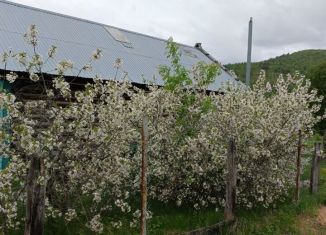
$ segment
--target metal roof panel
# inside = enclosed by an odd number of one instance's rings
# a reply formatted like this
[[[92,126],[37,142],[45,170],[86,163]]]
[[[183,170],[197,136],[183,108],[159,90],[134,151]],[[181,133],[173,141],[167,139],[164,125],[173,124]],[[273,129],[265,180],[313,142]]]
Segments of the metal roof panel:
[[[113,66],[116,59],[120,58],[124,61],[122,70],[127,72],[130,79],[134,82],[139,83],[143,83],[143,77],[150,80],[154,75],[160,85],[163,82],[158,74],[158,66],[170,64],[165,55],[166,40],[126,30],[56,13],[51,12],[14,3],[3,0],[0,0],[0,53],[11,49],[17,52],[24,51],[30,54],[32,53],[30,46],[24,41],[23,36],[31,24],[36,24],[39,31],[39,44],[37,49],[40,54],[46,56],[48,50],[51,45],[57,46],[57,53],[54,60],[45,65],[45,71],[51,74],[55,74],[54,67],[57,62],[61,60],[66,59],[73,61],[76,68],[81,67],[85,64],[90,57],[93,51],[98,48],[103,51],[103,56],[100,61],[95,61],[93,65],[93,72],[85,72],[80,75],[87,78],[94,76],[95,72],[102,75],[104,79],[111,79],[114,77],[116,70]],[[211,63],[214,62],[196,48],[183,44],[179,44],[182,53],[181,62],[184,66],[190,69],[194,64],[200,61]],[[218,90],[223,82],[235,82],[235,79],[227,72],[223,70],[221,74],[209,88],[213,90]],[[105,27],[109,27],[118,30],[132,46],[132,48],[127,47],[112,37]],[[9,63],[7,69],[15,71],[23,71],[23,68],[14,63]],[[76,69],[66,75],[74,75],[78,72]]]

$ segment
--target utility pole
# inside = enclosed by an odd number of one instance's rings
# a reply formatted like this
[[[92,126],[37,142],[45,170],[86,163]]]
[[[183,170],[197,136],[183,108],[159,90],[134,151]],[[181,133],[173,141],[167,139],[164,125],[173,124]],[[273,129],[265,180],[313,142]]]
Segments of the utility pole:
[[[252,44],[252,31],[253,21],[251,16],[250,19],[249,23],[248,40],[248,44],[247,57],[246,74],[246,85],[249,86],[250,84],[251,65],[251,60]]]

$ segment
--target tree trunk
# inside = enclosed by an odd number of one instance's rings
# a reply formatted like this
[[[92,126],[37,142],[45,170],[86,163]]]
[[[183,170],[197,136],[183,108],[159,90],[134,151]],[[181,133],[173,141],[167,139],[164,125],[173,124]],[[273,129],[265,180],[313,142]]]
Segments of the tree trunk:
[[[33,157],[30,163],[30,167],[28,172],[27,181],[27,194],[26,211],[25,228],[24,235],[43,235],[44,227],[45,200],[45,189],[46,187],[43,182],[41,184],[37,182],[39,177],[42,176],[44,177],[45,173],[44,166],[42,160],[37,158]]]
[[[224,213],[226,222],[230,222],[235,220],[235,214],[234,216],[236,197],[236,184],[237,180],[236,159],[236,148],[235,141],[230,139],[229,144],[227,158],[227,170],[228,170],[226,182],[226,194],[225,211]]]

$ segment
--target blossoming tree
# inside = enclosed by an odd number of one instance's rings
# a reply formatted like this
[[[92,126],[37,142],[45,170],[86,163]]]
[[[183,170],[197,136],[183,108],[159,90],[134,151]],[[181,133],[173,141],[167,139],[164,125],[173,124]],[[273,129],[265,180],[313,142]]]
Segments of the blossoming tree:
[[[234,84],[227,84],[218,92],[209,91],[208,86],[217,76],[219,69],[216,64],[209,65],[202,63],[195,65],[192,70],[185,69],[180,63],[180,51],[170,39],[167,46],[171,66],[162,66],[159,71],[165,83],[163,87],[153,84],[141,90],[126,80],[118,82],[114,79],[106,82],[98,76],[78,89],[71,89],[71,85],[64,75],[75,66],[71,61],[60,61],[55,68],[56,76],[44,73],[43,64],[55,57],[57,47],[51,46],[45,60],[37,51],[38,32],[33,24],[25,37],[35,53],[30,55],[24,52],[9,52],[2,55],[4,65],[10,58],[25,67],[29,82],[42,95],[42,99],[22,99],[20,90],[10,93],[0,93],[0,107],[8,110],[8,115],[0,119],[0,126],[9,125],[10,131],[4,128],[0,130],[0,152],[10,158],[9,166],[0,172],[0,212],[3,232],[7,235],[12,228],[23,229],[21,224],[23,220],[25,234],[42,234],[45,220],[51,218],[64,218],[67,223],[80,218],[86,218],[85,226],[99,234],[105,230],[102,220],[103,216],[115,227],[123,226],[121,217],[128,213],[132,214],[128,225],[136,226],[139,219],[138,207],[134,203],[139,196],[141,154],[140,143],[140,131],[143,115],[148,117],[149,192],[150,199],[165,202],[174,202],[177,206],[190,205],[197,210],[207,207],[218,208],[225,205],[225,189],[227,149],[229,141],[233,140],[237,150],[237,203],[250,208],[260,204],[267,207],[286,197],[294,182],[295,172],[295,153],[298,130],[308,137],[313,126],[321,117],[313,115],[318,111],[321,98],[316,96],[316,91],[310,89],[310,82],[299,75],[280,77],[274,85],[268,84],[263,73],[252,89]],[[77,70],[76,81],[81,71],[92,69],[92,64],[103,55],[98,48],[85,65]],[[12,84],[24,78],[20,75],[12,72],[1,78]],[[115,66],[116,70],[120,69],[123,60],[117,59]]]

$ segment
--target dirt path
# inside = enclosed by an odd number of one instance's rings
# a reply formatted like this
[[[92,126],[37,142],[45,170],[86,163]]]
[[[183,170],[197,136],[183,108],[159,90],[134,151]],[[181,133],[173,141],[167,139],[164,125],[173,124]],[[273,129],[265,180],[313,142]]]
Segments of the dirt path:
[[[321,207],[318,211],[317,221],[320,226],[326,226],[326,206],[322,206],[324,207]]]
[[[300,234],[305,235],[326,235],[326,206],[324,206],[319,209],[318,210],[315,215],[303,215],[299,217],[299,223],[298,223]]]

